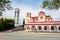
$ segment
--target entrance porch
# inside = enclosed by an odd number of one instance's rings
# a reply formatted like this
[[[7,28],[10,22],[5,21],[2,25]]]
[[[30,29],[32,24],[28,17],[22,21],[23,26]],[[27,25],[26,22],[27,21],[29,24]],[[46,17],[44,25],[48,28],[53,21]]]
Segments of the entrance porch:
[[[25,25],[26,32],[27,31],[33,31],[44,32],[60,32],[60,26],[59,25],[55,26],[57,25]]]

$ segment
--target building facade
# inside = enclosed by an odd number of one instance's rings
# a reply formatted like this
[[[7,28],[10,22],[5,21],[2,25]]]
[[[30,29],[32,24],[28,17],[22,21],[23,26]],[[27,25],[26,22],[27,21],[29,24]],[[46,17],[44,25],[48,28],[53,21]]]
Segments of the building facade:
[[[53,21],[52,17],[51,16],[47,16],[46,17],[45,12],[41,11],[39,12],[37,17],[32,17],[30,12],[27,13],[25,20],[25,26],[24,27],[26,31],[33,31],[46,32],[60,32],[60,21]]]

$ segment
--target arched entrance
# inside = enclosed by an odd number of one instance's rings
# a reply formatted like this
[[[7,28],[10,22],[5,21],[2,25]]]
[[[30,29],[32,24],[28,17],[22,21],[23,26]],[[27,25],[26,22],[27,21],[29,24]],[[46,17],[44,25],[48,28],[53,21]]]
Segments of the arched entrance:
[[[60,30],[60,25],[58,29]]]
[[[41,30],[41,26],[38,26],[38,30]]]
[[[54,26],[51,26],[51,30],[54,30]]]
[[[47,26],[44,26],[44,30],[47,30]]]
[[[26,31],[27,31],[31,30],[30,26],[27,25],[26,27]]]
[[[51,32],[57,32],[57,26],[51,26]]]
[[[49,32],[49,26],[44,26],[44,32]]]
[[[40,32],[42,32],[42,26],[37,26],[37,30]]]
[[[35,26],[30,27],[32,28],[32,31],[35,31]]]

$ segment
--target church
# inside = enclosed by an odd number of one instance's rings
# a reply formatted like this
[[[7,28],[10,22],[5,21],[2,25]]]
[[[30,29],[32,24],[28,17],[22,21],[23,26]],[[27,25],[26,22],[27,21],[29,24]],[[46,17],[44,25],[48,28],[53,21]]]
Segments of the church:
[[[39,15],[35,17],[32,17],[30,12],[26,13],[25,23],[24,27],[26,31],[33,31],[46,32],[60,32],[60,21],[53,21],[53,20],[51,16],[47,16],[46,17],[45,12],[41,11],[37,14]]]

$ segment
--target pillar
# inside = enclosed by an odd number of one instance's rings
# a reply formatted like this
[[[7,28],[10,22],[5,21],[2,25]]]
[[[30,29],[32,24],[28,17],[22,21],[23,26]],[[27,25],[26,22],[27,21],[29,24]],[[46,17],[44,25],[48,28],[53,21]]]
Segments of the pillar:
[[[27,32],[27,26],[25,26],[26,30]]]
[[[44,26],[42,26],[42,30],[44,33]]]
[[[51,26],[49,26],[50,31],[51,33]]]
[[[39,26],[35,26],[35,27],[38,32],[38,28],[37,27]]]
[[[59,33],[59,26],[57,26],[57,30]]]

